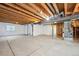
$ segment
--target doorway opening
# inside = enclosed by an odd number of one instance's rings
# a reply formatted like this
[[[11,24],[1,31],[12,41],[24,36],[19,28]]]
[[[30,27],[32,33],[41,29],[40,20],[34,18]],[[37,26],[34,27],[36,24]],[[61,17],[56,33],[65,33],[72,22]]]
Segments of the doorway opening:
[[[57,38],[63,38],[63,29],[64,23],[62,22],[58,22],[60,23],[55,23],[53,26],[53,36]]]

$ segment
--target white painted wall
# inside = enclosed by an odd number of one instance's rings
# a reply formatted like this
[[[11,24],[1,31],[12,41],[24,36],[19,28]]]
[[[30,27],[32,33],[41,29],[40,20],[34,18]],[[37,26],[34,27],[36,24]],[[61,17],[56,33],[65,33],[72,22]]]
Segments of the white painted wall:
[[[36,24],[34,24],[33,27],[33,34],[34,36],[41,35],[52,35],[52,26],[50,25]]]
[[[0,36],[7,35],[11,35],[24,34],[25,33],[24,26],[24,25],[15,24],[7,23],[0,22]],[[7,31],[6,28],[7,25],[10,25],[15,26],[15,31]]]
[[[43,34],[46,35],[52,35],[52,26],[50,25],[43,25],[43,29],[41,30],[43,30]]]
[[[42,33],[42,25],[36,24],[34,24],[33,27],[33,35],[35,36],[43,34]]]
[[[16,24],[6,23],[0,22],[0,36],[7,35],[14,35],[23,34],[27,34],[32,35],[32,25],[31,24],[23,25]],[[52,26],[50,25],[37,24],[33,24],[33,34],[34,36],[41,35],[52,35]],[[10,25],[15,26],[15,31],[7,31],[6,28],[7,25]]]

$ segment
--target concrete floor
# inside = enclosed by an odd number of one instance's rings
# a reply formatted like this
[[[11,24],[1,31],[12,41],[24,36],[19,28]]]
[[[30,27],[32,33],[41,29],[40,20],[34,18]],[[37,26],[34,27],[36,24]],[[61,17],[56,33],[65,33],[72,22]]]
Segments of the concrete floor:
[[[0,37],[0,56],[14,56],[12,55],[17,56],[79,56],[79,43],[78,43],[71,41],[64,40],[58,39],[52,39],[51,36],[42,35],[44,36],[41,35],[39,36],[34,37],[30,36],[32,37],[28,36],[29,37],[25,36],[12,36],[4,37]]]

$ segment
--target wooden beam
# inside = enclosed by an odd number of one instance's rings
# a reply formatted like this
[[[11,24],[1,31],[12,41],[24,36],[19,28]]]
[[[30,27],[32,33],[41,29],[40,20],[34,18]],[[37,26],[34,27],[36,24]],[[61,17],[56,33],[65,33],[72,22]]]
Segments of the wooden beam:
[[[30,12],[26,11],[26,9],[23,9],[25,8],[18,6],[20,5],[15,4],[17,5],[13,4],[5,4],[8,5],[14,9],[15,9],[21,12],[31,16],[39,19],[43,19],[41,17],[37,16]]]
[[[22,19],[18,20],[18,18],[14,17],[12,17],[9,15],[2,13],[0,13],[0,18],[3,18],[1,19],[0,20],[1,22],[5,22],[14,23],[18,22],[18,24],[30,23],[29,22],[28,20],[27,22],[24,20],[20,20]]]
[[[20,16],[13,13],[9,13],[11,12],[5,11],[0,9],[0,17],[2,18],[9,19],[8,21],[16,21],[22,23],[27,23],[32,22],[39,21],[41,20],[36,19],[24,18],[26,17],[22,18],[24,17],[18,17]],[[1,19],[3,20],[5,19]],[[4,22],[5,22],[6,21],[4,21]]]
[[[43,10],[41,9],[36,5],[32,3],[28,4],[31,6],[32,6],[35,11],[39,13],[39,16],[40,15],[45,17],[50,16],[48,14],[43,12],[43,15],[40,14],[40,12]]]
[[[43,16],[39,14],[41,13],[35,12],[37,11],[25,4],[18,4],[16,5],[23,7],[21,8],[25,9],[28,14],[30,14],[34,15],[35,17],[39,17],[43,19],[45,18],[41,17]],[[29,12],[30,13],[28,13],[28,12]]]
[[[75,12],[79,12],[79,3],[77,3],[73,11],[73,15]]]
[[[0,8],[2,8],[9,11],[20,15],[23,16],[30,18],[36,18],[23,13],[13,9],[5,6],[1,4],[0,3]],[[38,18],[37,17],[37,19],[38,19]]]
[[[20,22],[23,22],[23,23],[30,23],[30,22],[34,22],[36,20],[36,21],[39,21],[39,19],[36,19],[36,18],[29,18],[19,14],[5,9],[3,8],[0,8],[0,13],[3,13],[7,15],[0,15],[0,16],[2,16],[2,18],[6,18],[6,19],[9,19],[8,21],[11,21],[14,20],[18,22],[20,21]],[[8,17],[8,18],[5,17]],[[10,19],[9,18],[10,18]],[[4,19],[3,19],[4,20]],[[34,20],[33,20],[34,19]],[[5,21],[4,21],[5,22]]]
[[[64,11],[66,17],[67,11],[67,3],[64,3]]]
[[[0,3],[0,8],[2,8],[10,12],[12,12],[20,15],[26,18],[27,20],[27,16],[29,18],[31,18],[30,21],[33,21],[33,19],[36,19],[40,20],[40,19],[33,17],[23,13],[11,8],[5,6],[1,4]]]
[[[59,14],[59,11],[57,6],[56,3],[53,3],[53,5],[57,13]]]
[[[76,4],[72,14],[76,13],[74,12],[79,12],[79,10],[77,9],[79,6],[79,4],[77,2]],[[77,19],[72,19],[75,20]]]
[[[51,5],[49,4],[51,3],[47,3],[47,4],[50,9],[52,14],[55,14],[55,12]]]
[[[25,22],[27,20],[22,19],[24,18],[20,18],[10,15],[11,14],[0,13],[0,17],[6,18],[7,19],[14,20],[19,22],[20,21],[24,21]],[[4,19],[3,18],[3,20],[4,20]],[[28,22],[29,21],[27,21],[27,22]]]
[[[52,17],[53,15],[49,9],[45,4],[41,3],[41,4],[48,12]]]
[[[14,17],[17,17],[19,19],[17,20],[21,19],[24,20],[22,19],[29,21],[31,21],[32,18],[29,18],[18,14],[7,10],[0,8],[0,13],[4,13]]]
[[[40,8],[38,7],[36,7],[38,6],[33,3],[28,4],[33,7],[37,12],[40,12]]]

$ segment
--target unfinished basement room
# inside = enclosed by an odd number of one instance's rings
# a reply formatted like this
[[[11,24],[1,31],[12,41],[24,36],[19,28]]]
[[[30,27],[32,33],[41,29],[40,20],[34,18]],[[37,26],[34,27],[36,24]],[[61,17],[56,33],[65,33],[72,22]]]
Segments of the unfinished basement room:
[[[79,56],[79,3],[0,3],[0,56]]]

